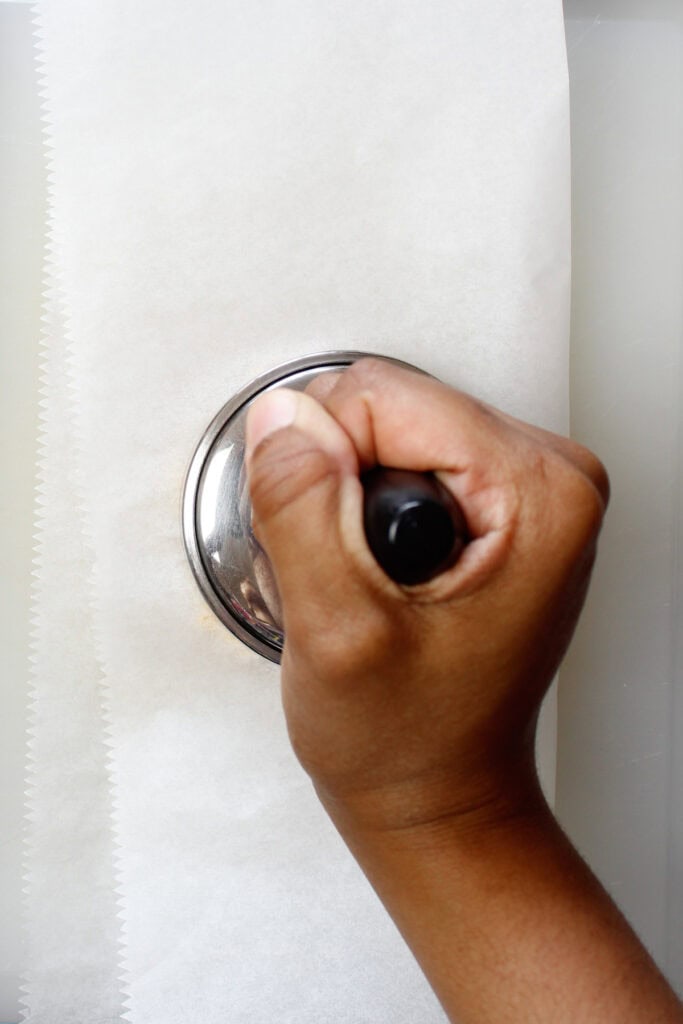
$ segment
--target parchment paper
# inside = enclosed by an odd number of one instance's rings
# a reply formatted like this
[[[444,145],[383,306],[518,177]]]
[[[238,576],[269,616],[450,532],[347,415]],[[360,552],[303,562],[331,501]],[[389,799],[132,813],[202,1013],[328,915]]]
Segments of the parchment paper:
[[[54,239],[47,265],[41,357],[40,442],[37,482],[37,511],[28,728],[27,819],[25,835],[25,890],[26,961],[23,1017],[37,1024],[119,1021],[123,1007],[120,979],[120,924],[115,890],[112,797],[107,758],[102,676],[95,650],[91,609],[88,596],[93,554],[84,531],[81,482],[78,478],[73,405],[65,343],[65,311],[55,271]]]
[[[430,1024],[445,1018],[413,960],[324,814],[289,749],[279,704],[276,669],[243,647],[214,619],[193,583],[180,540],[179,504],[185,468],[201,432],[223,402],[254,375],[295,356],[333,348],[367,349],[404,358],[514,413],[555,429],[566,427],[569,252],[568,103],[562,12],[558,0],[512,5],[501,0],[411,2],[286,0],[259,3],[151,1],[144,5],[48,0],[40,5],[54,149],[53,209],[74,369],[78,472],[85,485],[85,532],[92,541],[92,616],[110,716],[115,803],[106,811],[93,808],[95,822],[116,827],[125,934],[125,989],[134,1023]],[[66,1004],[52,1022],[78,1019]]]

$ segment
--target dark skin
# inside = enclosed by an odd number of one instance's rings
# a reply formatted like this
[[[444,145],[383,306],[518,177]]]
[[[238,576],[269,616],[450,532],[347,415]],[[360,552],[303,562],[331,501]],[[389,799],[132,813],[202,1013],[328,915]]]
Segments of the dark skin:
[[[574,442],[520,422],[434,380],[376,360],[363,360],[306,395],[280,391],[262,396],[249,411],[247,460],[256,531],[272,562],[282,599],[286,640],[282,664],[283,705],[293,746],[324,807],[412,949],[450,1019],[461,1024],[582,1024],[683,1024],[683,1008],[623,917],[565,837],[542,796],[533,759],[538,708],[567,648],[584,601],[609,492],[606,472],[595,455]],[[362,529],[360,471],[376,464],[436,472],[464,509],[473,539],[454,568],[425,585],[403,588],[385,577],[367,548]]]

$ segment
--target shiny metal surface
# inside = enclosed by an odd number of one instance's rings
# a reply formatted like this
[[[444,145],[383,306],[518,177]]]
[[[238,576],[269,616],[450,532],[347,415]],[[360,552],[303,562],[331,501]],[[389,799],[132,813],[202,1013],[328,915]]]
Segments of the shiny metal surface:
[[[247,410],[256,397],[265,391],[284,386],[302,391],[321,374],[343,370],[367,353],[352,351],[332,351],[305,357],[279,366],[253,381],[227,402],[214,418],[201,439],[192,459],[185,483],[183,503],[183,529],[185,545],[194,575],[204,596],[218,617],[244,643],[271,661],[279,662],[284,640],[280,602],[270,562],[255,537],[251,525],[251,509],[244,465],[244,435]],[[387,360],[414,370],[410,365],[394,359]]]

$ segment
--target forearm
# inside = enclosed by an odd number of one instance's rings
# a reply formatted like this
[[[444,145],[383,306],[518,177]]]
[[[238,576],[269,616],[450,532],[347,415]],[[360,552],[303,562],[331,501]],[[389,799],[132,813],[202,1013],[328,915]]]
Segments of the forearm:
[[[317,404],[309,395],[266,393],[251,407],[247,433],[247,463],[256,530],[274,565],[285,617],[282,692],[290,739],[329,813],[399,927],[453,1021],[470,1024],[683,1024],[683,1010],[631,930],[561,832],[541,798],[533,768],[531,736],[540,702],[566,650],[586,593],[609,492],[608,476],[598,458],[575,442],[522,423],[430,378],[368,360],[339,375]],[[415,587],[398,587],[380,571],[364,541],[360,470],[377,465],[434,471],[463,509],[470,539],[457,563],[432,581]]]
[[[573,848],[541,800],[535,799],[532,807],[498,821],[455,819],[417,827],[379,832],[355,826],[347,817],[337,815],[340,830],[413,952],[450,1017],[457,1024],[613,1024],[682,1024],[683,1008],[616,907]]]

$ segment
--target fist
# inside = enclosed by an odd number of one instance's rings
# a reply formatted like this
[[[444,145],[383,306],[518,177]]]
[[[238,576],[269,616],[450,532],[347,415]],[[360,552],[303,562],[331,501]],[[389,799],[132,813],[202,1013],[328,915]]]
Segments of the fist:
[[[247,466],[256,534],[271,559],[282,601],[285,642],[282,661],[282,702],[293,747],[335,823],[374,829],[403,829],[457,816],[505,814],[521,800],[535,799],[534,735],[539,706],[569,642],[586,593],[609,490],[605,469],[592,453],[572,441],[523,423],[435,380],[378,360],[367,359],[328,379],[321,377],[312,395],[282,389],[264,394],[250,409],[247,426]],[[376,465],[436,473],[464,511],[471,540],[455,566],[428,583],[407,587],[390,581],[375,561],[364,538],[361,473]]]

